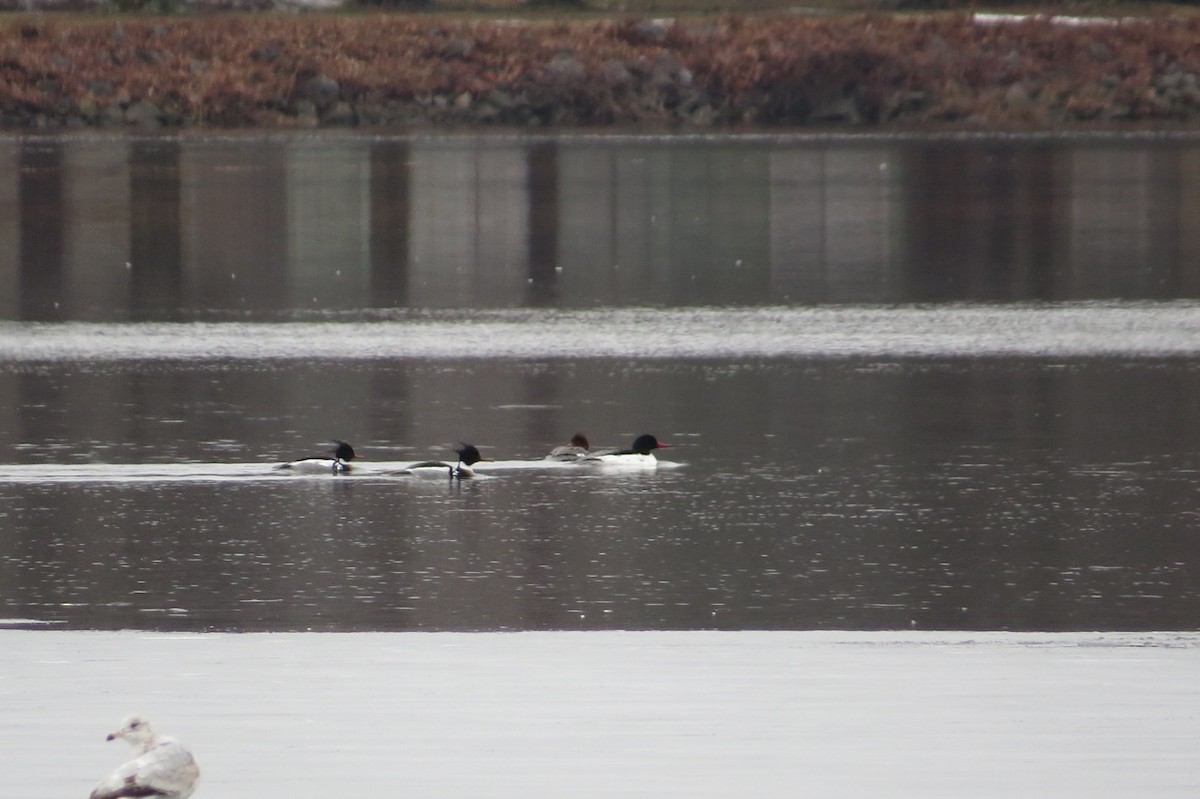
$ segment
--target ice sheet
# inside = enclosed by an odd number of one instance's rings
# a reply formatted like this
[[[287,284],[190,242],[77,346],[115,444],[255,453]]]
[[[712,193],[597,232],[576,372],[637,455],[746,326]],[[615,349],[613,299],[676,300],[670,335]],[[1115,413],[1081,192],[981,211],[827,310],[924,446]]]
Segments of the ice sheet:
[[[204,772],[196,798],[379,796],[548,799],[604,797],[1081,797],[1194,797],[1200,793],[1200,686],[1200,634],[767,633],[237,634],[187,635],[0,630],[0,752],[4,752],[5,794],[30,799],[81,795],[124,756],[102,740],[115,719],[134,711],[146,713],[191,746]]]

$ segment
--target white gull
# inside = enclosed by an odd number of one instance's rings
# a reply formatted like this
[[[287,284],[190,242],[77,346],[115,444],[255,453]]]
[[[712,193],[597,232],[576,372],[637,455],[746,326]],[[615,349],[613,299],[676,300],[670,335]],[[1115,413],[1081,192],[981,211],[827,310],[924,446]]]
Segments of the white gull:
[[[135,757],[118,768],[92,791],[89,799],[135,799],[139,797],[161,797],[165,799],[186,799],[194,792],[200,776],[199,769],[190,751],[173,737],[157,735],[148,721],[140,715],[131,715],[124,719],[120,728],[106,737],[110,741],[123,737],[135,748]]]

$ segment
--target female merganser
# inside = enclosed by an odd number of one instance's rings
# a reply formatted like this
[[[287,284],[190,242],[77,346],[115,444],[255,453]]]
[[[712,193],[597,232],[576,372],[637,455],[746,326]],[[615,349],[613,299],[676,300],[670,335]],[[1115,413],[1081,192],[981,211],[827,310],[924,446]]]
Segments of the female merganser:
[[[354,449],[347,442],[335,440],[336,448],[330,451],[333,457],[310,457],[295,460],[276,466],[275,470],[290,470],[305,473],[331,473],[336,474],[347,473],[351,471],[350,461],[354,459],[356,455]]]
[[[555,447],[544,459],[565,462],[572,462],[580,460],[589,455],[590,445],[588,440],[584,434],[576,432],[571,439],[569,445]]]
[[[475,472],[471,467],[484,460],[479,451],[474,445],[464,443],[454,450],[458,457],[457,464],[452,464],[442,461],[427,461],[414,464],[408,467],[406,471],[411,473],[419,469],[447,469],[451,480],[475,477]]]
[[[644,434],[637,437],[629,449],[621,450],[600,450],[591,453],[583,459],[584,463],[614,466],[624,466],[650,468],[657,466],[657,461],[652,451],[656,449],[667,448],[671,445],[658,441],[654,435]]]

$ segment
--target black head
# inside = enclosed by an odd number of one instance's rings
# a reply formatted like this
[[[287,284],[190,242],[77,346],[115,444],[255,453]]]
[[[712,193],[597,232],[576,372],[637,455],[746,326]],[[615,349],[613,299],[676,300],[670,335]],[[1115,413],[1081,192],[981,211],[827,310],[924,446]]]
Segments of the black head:
[[[662,448],[667,448],[671,445],[658,441],[654,435],[644,434],[637,437],[634,441],[631,447],[632,452],[639,454],[649,454],[652,450]]]
[[[573,447],[578,447],[585,450],[590,449],[590,445],[586,436],[581,433],[577,433],[572,436],[569,444]]]
[[[479,462],[483,459],[478,450],[474,445],[468,444],[461,444],[459,448],[454,451],[459,457],[459,461],[463,464],[469,466]]]
[[[335,440],[336,448],[332,451],[335,457],[341,460],[349,462],[355,458],[355,452],[351,445],[343,441]]]

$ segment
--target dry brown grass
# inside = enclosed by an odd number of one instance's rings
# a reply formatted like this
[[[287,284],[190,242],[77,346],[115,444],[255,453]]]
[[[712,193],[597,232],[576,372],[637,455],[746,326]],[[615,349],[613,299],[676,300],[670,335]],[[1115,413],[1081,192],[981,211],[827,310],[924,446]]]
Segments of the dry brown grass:
[[[452,16],[363,13],[346,15],[225,15],[160,18],[21,18],[0,25],[0,123],[8,125],[125,125],[134,107],[151,108],[137,119],[171,125],[262,126],[306,124],[564,124],[595,125],[647,123],[793,125],[834,123],[875,125],[950,122],[1047,125],[1116,120],[1187,122],[1200,114],[1200,19],[1180,17],[1078,28],[1037,20],[1015,24],[978,25],[966,15],[723,16],[660,24],[640,19],[517,22]]]

